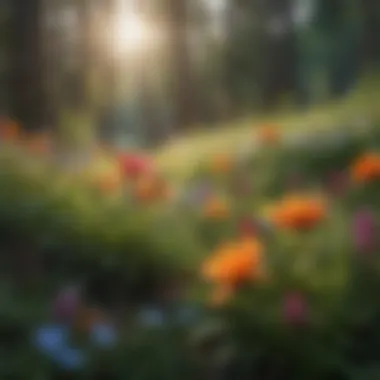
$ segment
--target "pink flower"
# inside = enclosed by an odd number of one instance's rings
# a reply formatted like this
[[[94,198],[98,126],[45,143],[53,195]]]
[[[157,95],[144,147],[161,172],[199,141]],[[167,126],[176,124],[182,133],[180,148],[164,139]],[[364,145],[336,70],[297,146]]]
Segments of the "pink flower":
[[[151,173],[152,167],[151,162],[146,157],[134,154],[121,154],[119,157],[119,162],[123,173],[125,177],[134,179],[141,176],[145,174]]]
[[[308,310],[306,302],[303,296],[297,292],[293,292],[286,295],[284,299],[283,308],[283,314],[286,322],[291,325],[296,326],[302,325],[306,323],[308,314]]]
[[[374,214],[369,210],[362,210],[358,211],[354,217],[352,230],[355,248],[360,252],[367,253],[373,250],[375,246],[376,242],[376,220]]]
[[[61,322],[69,323],[74,317],[79,307],[81,302],[80,293],[78,289],[74,286],[70,286],[61,290],[58,294],[53,303],[53,314],[54,318]]]

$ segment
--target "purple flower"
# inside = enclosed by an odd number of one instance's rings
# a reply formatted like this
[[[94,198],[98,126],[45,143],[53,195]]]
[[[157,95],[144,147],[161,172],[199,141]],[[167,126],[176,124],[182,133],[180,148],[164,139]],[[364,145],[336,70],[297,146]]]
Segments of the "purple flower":
[[[283,302],[283,313],[285,321],[290,325],[295,326],[304,325],[307,321],[308,313],[308,309],[307,304],[302,294],[295,292],[291,292],[286,295]]]
[[[352,229],[355,248],[360,252],[367,253],[373,250],[376,243],[376,220],[374,214],[369,210],[361,210],[356,213],[353,220],[353,225]]]
[[[81,302],[79,290],[75,286],[71,286],[61,290],[58,294],[53,303],[53,314],[54,318],[60,322],[65,323],[69,323],[73,318]]]

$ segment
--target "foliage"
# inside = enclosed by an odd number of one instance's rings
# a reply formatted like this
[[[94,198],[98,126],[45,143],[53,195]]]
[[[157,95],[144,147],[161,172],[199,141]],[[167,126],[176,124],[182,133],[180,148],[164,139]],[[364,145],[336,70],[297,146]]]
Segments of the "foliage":
[[[81,280],[78,276],[85,276],[93,272],[101,272],[111,273],[121,281],[125,290],[139,284],[139,274],[153,267],[159,278],[170,277],[170,268],[183,267],[184,263],[176,262],[180,257],[177,252],[193,251],[194,239],[176,222],[177,216],[170,210],[154,207],[143,207],[135,202],[127,189],[121,189],[121,194],[112,192],[106,196],[92,184],[92,179],[77,173],[73,167],[70,172],[59,170],[53,165],[14,149],[2,152],[1,163],[1,214],[0,219],[2,248],[7,255],[16,254],[23,246],[29,251],[34,251],[41,255],[41,264],[44,268],[44,275],[53,278],[58,275]],[[162,227],[176,232],[183,240],[180,245],[162,235]],[[186,247],[181,245],[186,241]]]
[[[365,152],[378,149],[379,141],[375,133],[361,135],[343,130],[337,133],[311,137],[291,147],[281,144],[269,145],[261,155],[249,160],[243,175],[252,183],[247,196],[230,194],[231,217],[211,223],[214,230],[223,231],[213,243],[214,247],[236,235],[236,227],[243,216],[248,216],[253,221],[264,217],[268,222],[268,213],[261,214],[260,202],[270,203],[287,193],[308,194],[322,191],[323,197],[327,199],[326,220],[320,225],[308,231],[286,231],[278,227],[268,234],[256,228],[256,232],[265,243],[264,265],[267,269],[265,280],[256,279],[254,283],[235,289],[235,295],[219,309],[219,316],[224,323],[226,339],[234,354],[221,378],[303,378],[371,378],[376,375],[377,320],[378,308],[373,297],[377,284],[377,244],[369,231],[377,228],[378,212],[378,202],[374,194],[378,191],[377,174],[373,171],[358,183],[351,180],[354,160]],[[372,225],[365,228],[372,241],[369,251],[358,240],[363,231],[352,226],[352,221],[363,207],[367,207],[373,215]],[[221,174],[210,172],[214,183],[214,191],[220,191]],[[224,181],[236,180],[236,176],[229,169],[222,176]],[[344,175],[335,177],[341,183],[337,188],[332,175],[339,173]],[[298,181],[289,181],[295,173]],[[255,208],[251,198],[259,200]],[[246,206],[239,209],[240,201]],[[203,239],[210,240],[210,234]],[[309,207],[304,212],[312,212]]]
[[[23,378],[24,363],[36,363],[34,376],[76,376],[80,379],[105,376],[110,379],[137,378],[149,379],[214,378],[339,379],[376,378],[379,341],[378,330],[379,307],[376,298],[378,282],[378,180],[380,176],[380,156],[376,152],[380,145],[378,128],[367,131],[347,128],[289,141],[274,125],[256,131],[257,149],[254,144],[246,152],[225,152],[201,163],[191,180],[183,184],[179,195],[171,198],[156,198],[134,192],[136,178],[128,177],[118,186],[102,186],[86,173],[52,163],[51,157],[30,154],[17,144],[3,144],[0,159],[1,177],[0,214],[3,276],[0,320],[1,348],[7,355],[7,368],[1,368],[5,377],[13,371],[15,378]],[[25,338],[41,331],[54,331],[58,335],[68,327],[50,327],[46,323],[58,323],[48,309],[56,288],[73,281],[84,285],[84,309],[93,305],[112,319],[117,319],[117,343],[106,349],[91,345],[87,340],[69,341],[81,352],[86,352],[87,364],[77,368],[69,367],[63,354],[52,356]],[[67,323],[74,338],[79,324],[75,320]],[[37,278],[30,277],[36,263],[40,266]],[[19,290],[26,281],[27,298]],[[21,266],[29,263],[26,271]]]

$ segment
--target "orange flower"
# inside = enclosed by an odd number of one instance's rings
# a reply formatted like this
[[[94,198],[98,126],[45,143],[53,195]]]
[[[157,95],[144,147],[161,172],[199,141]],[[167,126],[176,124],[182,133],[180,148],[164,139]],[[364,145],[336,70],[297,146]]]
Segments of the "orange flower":
[[[272,144],[277,143],[280,139],[280,134],[277,127],[270,125],[265,125],[259,129],[259,141],[265,144]]]
[[[208,199],[204,205],[203,213],[205,217],[209,219],[213,219],[217,220],[224,219],[228,216],[229,212],[229,209],[227,201],[221,197],[213,196]]]
[[[210,165],[210,169],[212,173],[217,174],[224,174],[230,171],[232,167],[232,162],[231,157],[227,154],[222,154],[214,156],[211,160]]]
[[[274,224],[281,228],[292,229],[309,229],[313,227],[325,217],[326,211],[326,206],[323,200],[320,198],[308,196],[298,196],[295,195],[286,197],[277,204],[274,208],[271,217]]]
[[[224,285],[235,286],[242,282],[255,278],[255,277],[259,270],[263,248],[260,242],[255,239],[245,239],[241,241],[230,243],[217,249],[213,255],[204,262],[202,269],[202,273],[206,280],[210,281],[219,285]]]
[[[170,190],[165,181],[152,175],[148,175],[150,176],[145,176],[141,178],[135,183],[134,188],[134,193],[137,199],[144,202],[149,201],[153,201],[166,198],[170,196]]]
[[[5,119],[0,121],[0,136],[1,140],[8,142],[11,142],[16,141],[19,137],[20,133],[20,129],[18,123],[14,121],[7,119]]]
[[[355,181],[359,183],[380,179],[380,153],[370,152],[359,157],[352,165],[351,170],[352,177]]]

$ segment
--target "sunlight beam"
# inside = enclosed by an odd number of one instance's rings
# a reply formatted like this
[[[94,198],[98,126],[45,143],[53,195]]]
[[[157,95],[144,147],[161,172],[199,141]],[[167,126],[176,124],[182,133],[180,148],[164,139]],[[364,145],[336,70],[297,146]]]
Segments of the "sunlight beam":
[[[113,33],[115,52],[118,54],[131,53],[136,54],[146,49],[148,44],[152,41],[153,35],[149,24],[137,13],[134,10],[126,8],[121,8],[117,15],[115,17],[113,28]]]

